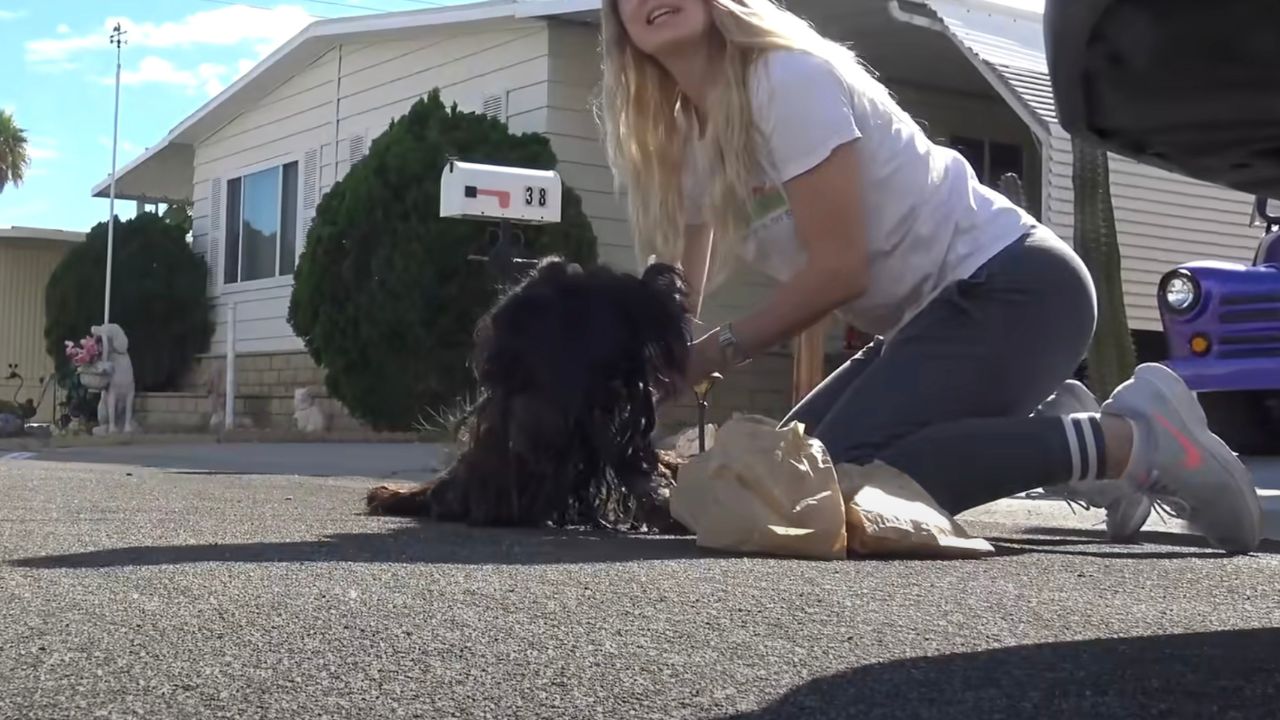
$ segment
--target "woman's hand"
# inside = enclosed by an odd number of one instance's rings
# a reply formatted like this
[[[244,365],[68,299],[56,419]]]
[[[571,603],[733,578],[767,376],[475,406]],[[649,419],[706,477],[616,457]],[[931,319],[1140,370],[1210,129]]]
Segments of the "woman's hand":
[[[712,373],[724,371],[726,364],[723,351],[719,345],[717,333],[713,331],[704,335],[690,345],[689,362],[684,377],[685,387],[690,390],[703,381],[709,378]]]

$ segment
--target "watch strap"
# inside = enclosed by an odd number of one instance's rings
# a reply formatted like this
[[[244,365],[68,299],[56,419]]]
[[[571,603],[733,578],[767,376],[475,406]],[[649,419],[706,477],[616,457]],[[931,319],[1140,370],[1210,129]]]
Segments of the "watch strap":
[[[726,323],[719,328],[718,335],[718,343],[723,355],[731,364],[740,365],[750,361],[750,356],[745,353],[733,332],[732,323]]]

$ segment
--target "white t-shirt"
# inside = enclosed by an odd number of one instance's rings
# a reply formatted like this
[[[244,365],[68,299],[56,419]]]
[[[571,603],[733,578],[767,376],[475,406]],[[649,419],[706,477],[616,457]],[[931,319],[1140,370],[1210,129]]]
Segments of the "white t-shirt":
[[[864,332],[890,337],[950,282],[967,277],[1000,250],[1037,226],[1036,220],[998,192],[981,184],[966,159],[954,150],[934,144],[914,120],[881,89],[872,88],[870,77],[857,70],[847,77],[821,57],[800,51],[773,50],[760,57],[751,73],[752,105],[767,157],[779,177],[760,178],[756,186],[751,225],[744,243],[744,259],[782,282],[804,267],[804,249],[797,239],[782,183],[820,164],[838,145],[857,139],[859,144],[870,280],[866,293],[838,311],[841,316]],[[709,195],[706,149],[696,140],[686,162],[684,190],[687,221],[698,224],[705,216],[704,199]]]

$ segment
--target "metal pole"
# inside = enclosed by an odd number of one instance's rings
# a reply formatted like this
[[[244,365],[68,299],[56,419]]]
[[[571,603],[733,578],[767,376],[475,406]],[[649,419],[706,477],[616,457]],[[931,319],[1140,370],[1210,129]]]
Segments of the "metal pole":
[[[119,105],[121,73],[121,51],[125,32],[117,22],[108,41],[117,46],[117,64],[115,80],[115,104],[113,124],[112,154],[109,199],[109,216],[107,236],[107,251],[104,308],[104,325],[110,323],[110,318],[115,214],[114,212],[117,160]]]
[[[229,430],[234,429],[234,410],[236,379],[235,366],[236,352],[235,348],[236,342],[236,303],[232,301],[228,304],[227,311],[228,324],[227,335],[226,368],[225,377],[226,382],[224,416],[225,428]]]

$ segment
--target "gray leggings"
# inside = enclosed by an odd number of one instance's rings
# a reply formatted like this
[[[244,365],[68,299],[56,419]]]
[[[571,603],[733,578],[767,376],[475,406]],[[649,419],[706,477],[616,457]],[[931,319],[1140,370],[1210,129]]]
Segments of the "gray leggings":
[[[1070,376],[1085,356],[1096,322],[1096,294],[1088,271],[1070,247],[1046,229],[1040,229],[1004,249],[968,278],[951,284],[886,343],[878,338],[829,376],[782,421],[804,421],[808,433],[825,443],[835,462],[864,464],[878,459],[913,477],[946,510],[953,514],[1034,488],[1071,480],[1073,457],[1062,418],[1029,416]]]

